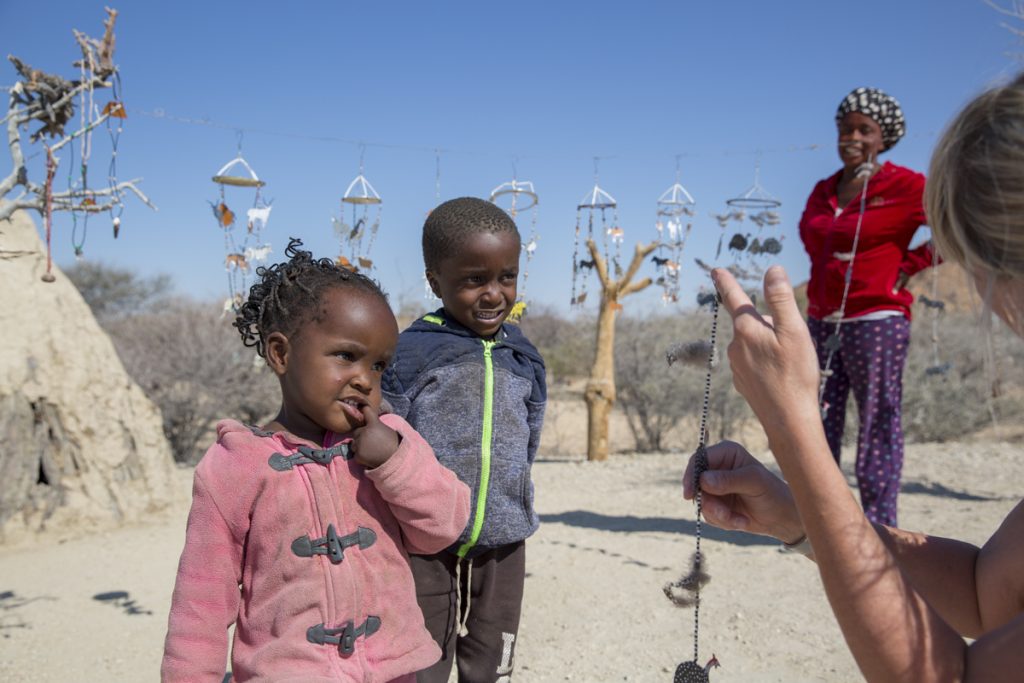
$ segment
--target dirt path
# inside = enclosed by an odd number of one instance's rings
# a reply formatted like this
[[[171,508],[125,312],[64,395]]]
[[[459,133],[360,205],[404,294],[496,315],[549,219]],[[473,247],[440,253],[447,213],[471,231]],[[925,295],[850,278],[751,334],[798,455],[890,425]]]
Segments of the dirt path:
[[[536,464],[535,475],[543,527],[528,544],[528,579],[515,679],[521,683],[567,681],[669,681],[678,661],[693,657],[693,611],[673,607],[662,594],[661,585],[677,577],[693,552],[694,509],[681,499],[679,484],[683,455],[619,455],[604,464],[548,460]],[[188,506],[184,505],[137,526],[58,541],[44,536],[32,545],[0,549],[0,680],[12,683],[115,682],[157,681],[167,613]],[[704,545],[712,580],[701,596],[700,658],[716,654],[723,666],[713,674],[713,681],[852,681],[860,678],[825,601],[814,565],[802,558],[778,553],[775,544],[757,538],[705,528]],[[901,505],[902,525],[981,543],[1019,499],[1024,481],[1024,447],[1001,444],[970,446],[944,444],[910,446]],[[180,472],[182,492],[189,487],[190,472]]]

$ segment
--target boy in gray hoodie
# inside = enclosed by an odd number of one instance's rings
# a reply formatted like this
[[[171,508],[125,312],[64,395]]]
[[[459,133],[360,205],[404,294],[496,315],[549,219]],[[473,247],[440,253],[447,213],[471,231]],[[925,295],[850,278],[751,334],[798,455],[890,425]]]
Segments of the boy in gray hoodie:
[[[461,682],[511,681],[525,574],[525,539],[539,527],[530,472],[539,443],[546,397],[545,368],[539,353],[516,326],[504,323],[516,300],[521,240],[514,221],[500,208],[485,200],[465,197],[442,203],[426,218],[422,239],[427,281],[444,306],[416,321],[400,335],[396,352],[382,382],[383,393],[394,409],[425,437],[440,461],[471,488],[471,518],[461,537],[449,549],[434,556],[411,556],[418,600],[428,628],[442,649],[442,660],[418,675],[418,683],[447,683],[454,659]]]

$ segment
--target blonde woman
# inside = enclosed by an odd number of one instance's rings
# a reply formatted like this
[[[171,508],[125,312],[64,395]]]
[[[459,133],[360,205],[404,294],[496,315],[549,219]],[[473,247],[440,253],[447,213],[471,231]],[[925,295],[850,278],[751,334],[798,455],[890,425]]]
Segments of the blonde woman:
[[[765,275],[765,298],[772,316],[761,317],[731,275],[719,269],[712,273],[725,307],[733,317],[735,334],[728,350],[736,386],[761,421],[786,482],[775,477],[737,443],[721,443],[707,449],[707,468],[700,476],[704,513],[710,524],[772,536],[812,557],[818,566],[827,596],[852,653],[867,681],[986,681],[1021,681],[1024,673],[1024,502],[1017,505],[982,547],[875,524],[866,519],[832,458],[816,405],[819,371],[810,334],[801,317],[785,272],[776,266]],[[951,124],[933,155],[926,192],[927,209],[939,253],[967,268],[987,306],[1019,336],[1024,334],[1024,75],[1012,83],[979,95]],[[694,457],[684,477],[684,496],[694,497]]]

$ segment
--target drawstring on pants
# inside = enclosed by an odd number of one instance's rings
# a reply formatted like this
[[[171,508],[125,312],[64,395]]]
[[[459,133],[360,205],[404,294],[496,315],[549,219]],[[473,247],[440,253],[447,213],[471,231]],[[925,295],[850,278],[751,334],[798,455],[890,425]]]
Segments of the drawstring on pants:
[[[472,588],[471,584],[472,574],[472,560],[464,560],[460,558],[456,565],[456,609],[458,617],[458,629],[457,633],[459,637],[464,637],[468,635],[468,621],[471,602],[471,596]],[[463,562],[467,564],[466,575],[466,582],[465,597],[463,594],[462,582]],[[463,596],[465,599],[465,609],[463,612],[462,605]]]

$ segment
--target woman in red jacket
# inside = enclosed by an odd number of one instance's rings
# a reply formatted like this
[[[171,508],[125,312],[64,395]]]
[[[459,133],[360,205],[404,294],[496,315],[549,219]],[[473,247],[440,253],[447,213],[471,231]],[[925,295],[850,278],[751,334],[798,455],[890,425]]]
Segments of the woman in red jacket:
[[[879,89],[861,87],[846,95],[837,110],[838,149],[843,168],[830,177],[819,181],[810,195],[800,223],[800,236],[812,263],[808,290],[808,324],[816,344],[824,381],[821,398],[824,427],[834,459],[839,462],[847,399],[852,388],[861,420],[857,443],[856,475],[864,511],[870,520],[892,526],[897,524],[897,500],[903,457],[903,436],[901,424],[902,374],[909,342],[912,295],[904,286],[910,276],[934,263],[930,243],[912,250],[908,248],[918,228],[926,222],[923,206],[924,175],[888,162],[878,163],[878,156],[895,145],[905,132],[904,116],[896,100]]]

